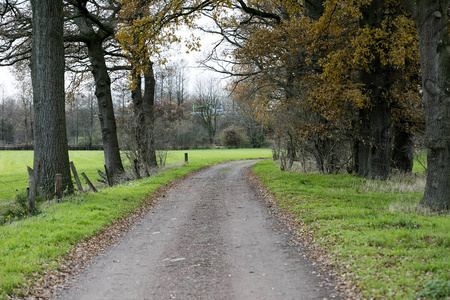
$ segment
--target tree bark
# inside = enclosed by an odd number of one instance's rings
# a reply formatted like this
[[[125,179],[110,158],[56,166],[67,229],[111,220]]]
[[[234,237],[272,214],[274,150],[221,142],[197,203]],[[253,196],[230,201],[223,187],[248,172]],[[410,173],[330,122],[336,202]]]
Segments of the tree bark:
[[[134,70],[135,74],[133,76],[135,86],[132,91],[133,109],[136,123],[135,134],[136,143],[138,148],[139,159],[140,163],[144,165],[146,169],[157,167],[154,131],[154,109],[155,87],[155,81],[152,64],[149,60],[148,64],[144,69],[144,91],[142,91],[142,78],[138,71],[135,67]],[[149,175],[149,171],[147,169],[147,175]]]
[[[155,87],[156,83],[154,75],[153,65],[152,62],[148,61],[148,64],[144,71],[144,87],[143,104],[145,115],[146,141],[148,145],[148,152],[146,158],[146,162],[149,167],[157,167],[155,136],[154,132],[155,128],[154,99],[155,101]]]
[[[117,129],[113,106],[111,91],[111,80],[107,70],[102,44],[102,40],[98,38],[91,38],[87,43],[88,53],[92,69],[92,73],[95,81],[95,94],[98,100],[99,117],[101,128],[104,151],[105,163],[112,179],[114,183],[118,181],[125,171],[121,160],[119,144],[117,136]]]
[[[363,117],[361,119],[361,131],[362,135],[358,147],[358,167],[359,165],[358,174],[361,177],[384,180],[388,178],[390,173],[390,165],[392,141],[392,123],[390,110],[386,99],[378,99],[371,109],[364,109],[362,112]]]
[[[414,148],[414,134],[406,129],[404,124],[401,123],[394,126],[394,138],[392,154],[392,167],[402,173],[411,173],[413,168]]]
[[[144,141],[143,137],[145,133],[145,128],[143,124],[145,123],[145,115],[143,112],[143,107],[142,84],[142,78],[140,72],[134,67],[132,76],[133,80],[133,88],[131,92],[131,97],[133,104],[134,122],[133,127],[134,133],[134,137],[136,144],[138,156],[136,164],[140,165],[144,164],[143,159],[145,155],[145,151],[143,145]],[[133,148],[129,150],[134,150]]]
[[[113,183],[118,182],[124,173],[124,169],[121,158],[119,144],[117,136],[117,129],[111,93],[111,81],[106,64],[103,46],[104,41],[114,33],[108,32],[101,29],[95,29],[93,24],[87,15],[86,6],[83,10],[76,6],[75,8],[79,15],[75,19],[75,23],[79,29],[81,40],[86,44],[91,68],[95,83],[95,94],[98,101],[99,117],[101,128],[104,151],[105,163],[110,173]]]
[[[62,174],[62,188],[70,192],[74,190],[70,172],[65,114],[64,69],[65,65],[64,56],[63,23],[63,5],[62,0],[32,0],[33,22],[32,57],[32,76],[34,111],[34,141],[35,145],[34,156],[34,169],[36,173],[36,187],[39,193],[52,196],[55,190],[55,177],[57,173]]]
[[[418,30],[421,64],[422,84],[426,123],[425,135],[428,152],[427,165],[427,178],[425,190],[421,205],[440,210],[450,209],[450,41],[448,29],[448,20],[449,0],[423,0],[419,1],[403,0],[403,2],[413,15]]]
[[[371,107],[360,110],[361,131],[361,138],[358,149],[359,168],[358,175],[366,178],[386,180],[389,177],[392,139],[392,130],[391,109],[389,106],[389,99],[386,98],[386,91],[389,89],[387,81],[387,68],[382,65],[377,51],[373,50],[374,56],[370,66],[370,71],[360,71],[360,80],[364,85],[365,89],[371,100]],[[373,28],[381,27],[381,24],[384,18],[384,7],[383,0],[374,0],[371,4],[362,8],[362,12],[363,16],[361,26],[369,26]]]

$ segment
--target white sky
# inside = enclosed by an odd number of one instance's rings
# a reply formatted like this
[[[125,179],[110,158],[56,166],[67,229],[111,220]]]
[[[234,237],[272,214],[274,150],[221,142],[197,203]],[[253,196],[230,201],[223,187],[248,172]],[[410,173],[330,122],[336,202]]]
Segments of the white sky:
[[[188,62],[189,70],[188,77],[189,83],[189,91],[195,90],[195,85],[198,80],[203,81],[208,80],[212,78],[216,78],[221,86],[224,86],[224,81],[220,79],[223,78],[223,75],[217,73],[200,67],[198,63],[199,61],[203,60],[211,49],[212,45],[220,39],[215,35],[206,33],[196,28],[193,32],[196,37],[201,37],[200,41],[201,47],[200,51],[193,51],[189,53],[186,53],[187,48],[183,45],[180,45],[178,53],[174,58],[174,60],[181,59],[181,58]],[[212,22],[205,18],[201,18],[197,23],[201,26],[207,26]],[[187,38],[191,36],[191,31],[187,29],[181,31],[181,35]]]
[[[8,67],[0,67],[0,91],[4,92],[5,97],[6,96],[13,96],[16,91],[16,90],[13,83],[14,79],[14,77],[10,74],[9,69]],[[0,93],[1,96],[3,94],[1,93]]]

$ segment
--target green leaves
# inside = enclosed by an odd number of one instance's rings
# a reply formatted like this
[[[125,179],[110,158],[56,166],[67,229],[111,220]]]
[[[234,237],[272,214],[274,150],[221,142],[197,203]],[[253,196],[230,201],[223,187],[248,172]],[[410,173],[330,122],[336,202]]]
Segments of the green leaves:
[[[429,280],[424,286],[422,291],[413,294],[413,298],[427,299],[431,298],[432,299],[440,299],[448,297],[450,297],[450,281],[436,280]]]

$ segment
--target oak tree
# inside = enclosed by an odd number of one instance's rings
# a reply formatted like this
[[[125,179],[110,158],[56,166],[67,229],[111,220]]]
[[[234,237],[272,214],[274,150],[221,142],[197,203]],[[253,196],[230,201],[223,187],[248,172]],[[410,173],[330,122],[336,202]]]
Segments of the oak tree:
[[[422,0],[418,1],[400,0],[413,17],[418,31],[422,81],[423,102],[425,111],[426,125],[425,133],[428,152],[427,157],[427,177],[425,191],[421,204],[432,208],[441,210],[450,209],[450,81],[450,47],[449,24],[450,0]]]
[[[62,0],[31,0],[33,14],[32,65],[32,76],[34,107],[34,142],[35,146],[34,157],[34,169],[36,176],[36,187],[40,193],[47,195],[54,195],[55,179],[55,174],[62,174],[62,190],[74,191],[70,173],[67,138],[66,133],[64,85],[64,50],[63,27],[63,5]]]

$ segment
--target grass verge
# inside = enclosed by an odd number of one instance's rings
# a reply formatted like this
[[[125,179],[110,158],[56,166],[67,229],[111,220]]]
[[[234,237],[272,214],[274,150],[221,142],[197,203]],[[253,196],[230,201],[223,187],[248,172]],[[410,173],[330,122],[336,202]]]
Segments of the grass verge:
[[[416,208],[422,196],[424,179],[419,176],[405,177],[383,182],[367,180],[348,175],[327,175],[281,172],[274,162],[266,160],[255,165],[254,172],[275,197],[281,209],[286,210],[301,223],[299,230],[310,234],[312,245],[321,247],[331,258],[329,262],[336,270],[342,281],[351,281],[360,291],[364,299],[414,299],[419,297],[428,298],[438,294],[436,290],[443,290],[442,286],[450,286],[450,214],[435,214]],[[450,294],[442,293],[443,297],[448,299]]]
[[[47,270],[57,266],[50,263],[70,251],[75,244],[101,231],[101,229],[129,213],[146,202],[150,194],[163,185],[203,167],[224,161],[231,160],[271,157],[270,149],[238,149],[236,150],[201,150],[189,151],[189,164],[184,164],[184,151],[172,152],[168,158],[170,167],[167,171],[159,173],[154,176],[140,180],[126,183],[112,188],[106,188],[95,194],[80,194],[64,198],[61,203],[55,204],[48,203],[41,206],[39,215],[0,226],[0,299],[6,299],[9,294],[20,296],[27,284],[33,279],[35,274],[41,274]]]

